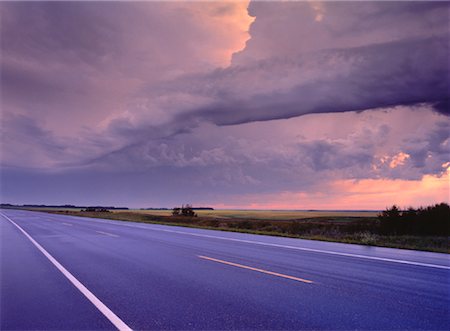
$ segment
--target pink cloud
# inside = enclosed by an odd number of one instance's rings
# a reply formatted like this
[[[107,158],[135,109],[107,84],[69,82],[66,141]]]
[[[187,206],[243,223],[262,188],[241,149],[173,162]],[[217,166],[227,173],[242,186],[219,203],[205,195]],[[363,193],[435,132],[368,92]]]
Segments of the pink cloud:
[[[104,189],[99,195],[129,199],[118,204],[154,201],[161,204],[198,201],[247,207],[308,208],[383,208],[385,203],[417,204],[445,198],[442,164],[450,161],[448,101],[448,3],[441,2],[252,2],[247,12],[247,1],[218,2],[2,2],[2,166],[10,172],[3,177],[8,189],[19,197],[28,195],[39,181],[57,199],[76,196],[72,187],[84,182],[94,189],[79,188],[82,199]]]

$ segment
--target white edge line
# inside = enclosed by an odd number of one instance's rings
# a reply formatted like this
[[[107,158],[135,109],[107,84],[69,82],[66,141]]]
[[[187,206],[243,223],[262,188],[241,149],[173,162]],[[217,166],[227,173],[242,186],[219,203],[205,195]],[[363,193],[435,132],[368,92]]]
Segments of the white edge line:
[[[111,224],[128,227],[144,229],[163,232],[174,233],[193,236],[209,238],[232,241],[264,246],[276,247],[296,250],[313,252],[333,255],[342,256],[365,259],[379,261],[426,267],[450,270],[450,266],[431,264],[412,261],[394,259],[355,254],[308,248],[286,245],[256,241],[224,237],[186,232],[166,229],[158,229],[144,226],[116,223],[121,221],[107,220],[101,221],[83,217],[67,216],[75,219],[78,221],[82,220],[92,222],[105,224]]]
[[[401,260],[386,258],[378,257],[374,257],[363,255],[348,253],[338,252],[323,250],[307,248],[285,245],[255,241],[223,237],[190,233],[180,231],[166,230],[161,229],[155,231],[175,232],[173,233],[188,234],[194,236],[206,237],[239,242],[275,247],[291,249],[305,251],[335,255],[350,257],[389,262],[427,267],[438,268],[443,269],[450,270],[450,266],[437,265],[411,261]]]
[[[129,225],[127,224],[113,223],[109,223],[109,221],[105,221],[91,220],[98,223],[106,223],[129,227],[147,229],[153,231],[157,231],[181,234],[202,237],[246,243],[258,245],[275,247],[320,253],[334,255],[358,258],[365,259],[388,262],[410,265],[450,270],[450,266],[446,266],[433,264],[424,263],[411,261],[369,256],[349,253],[338,252],[323,250],[293,246],[270,243],[240,239],[208,235],[204,234],[199,234],[180,231],[164,229],[157,229],[146,227]]]
[[[36,246],[41,252],[44,256],[48,258],[53,265],[85,296],[117,329],[125,331],[132,330],[128,325],[124,322],[101,301],[89,290],[79,281],[66,269],[37,242],[24,230],[7,216],[0,212],[0,214],[4,217],[14,225]]]
[[[125,224],[114,223],[114,224],[123,226],[132,227],[136,227],[146,229],[153,231],[158,231],[181,234],[202,237],[246,243],[258,245],[275,247],[320,253],[334,255],[350,257],[388,262],[426,267],[450,270],[449,266],[438,265],[411,261],[369,256],[349,253],[338,252],[323,250],[293,246],[270,243],[240,239],[208,235],[204,234],[199,234],[180,231],[164,229],[155,229],[147,227],[138,226],[134,226]],[[102,223],[106,223],[97,221],[95,222]]]

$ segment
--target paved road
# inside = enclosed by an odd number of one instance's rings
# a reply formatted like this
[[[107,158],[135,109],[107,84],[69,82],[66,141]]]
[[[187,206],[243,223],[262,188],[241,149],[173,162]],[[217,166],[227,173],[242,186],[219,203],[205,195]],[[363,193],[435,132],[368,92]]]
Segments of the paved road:
[[[448,255],[273,237],[175,227],[83,218],[13,210],[2,210],[0,218],[1,244],[1,276],[0,329],[110,329],[119,328],[171,330],[236,329],[300,329],[304,330],[345,329],[411,329],[450,330],[449,297],[450,263]]]

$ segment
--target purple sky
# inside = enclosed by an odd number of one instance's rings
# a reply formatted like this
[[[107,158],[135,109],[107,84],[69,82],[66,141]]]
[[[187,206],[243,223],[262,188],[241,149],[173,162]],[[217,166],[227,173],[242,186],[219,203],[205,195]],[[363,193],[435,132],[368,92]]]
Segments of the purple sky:
[[[225,208],[336,209],[381,209],[393,204],[418,206],[450,200],[449,22],[450,6],[449,2],[308,2],[1,2],[1,201],[5,203],[86,204],[126,205],[131,207],[172,206],[187,203]]]

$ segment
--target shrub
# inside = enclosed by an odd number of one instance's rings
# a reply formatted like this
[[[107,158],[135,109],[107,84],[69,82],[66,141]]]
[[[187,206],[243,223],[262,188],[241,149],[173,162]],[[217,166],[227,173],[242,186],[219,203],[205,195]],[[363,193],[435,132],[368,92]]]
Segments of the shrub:
[[[303,227],[301,223],[293,221],[292,223],[291,221],[287,227],[287,232],[291,234],[301,234],[303,231]]]
[[[372,245],[376,244],[377,240],[377,236],[371,233],[367,232],[362,232],[364,233],[360,233],[359,236],[358,236],[361,243],[367,245]]]
[[[433,206],[423,207],[416,209],[411,207],[406,210],[402,211],[396,206],[387,209],[378,216],[380,221],[380,233],[390,235],[406,235],[410,234],[423,236],[428,235],[450,236],[450,206],[444,202]]]
[[[182,205],[181,209],[177,207],[173,208],[172,213],[173,216],[180,216],[196,217],[197,215],[190,204],[185,204],[187,205]]]

